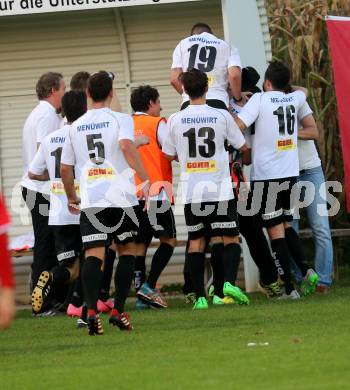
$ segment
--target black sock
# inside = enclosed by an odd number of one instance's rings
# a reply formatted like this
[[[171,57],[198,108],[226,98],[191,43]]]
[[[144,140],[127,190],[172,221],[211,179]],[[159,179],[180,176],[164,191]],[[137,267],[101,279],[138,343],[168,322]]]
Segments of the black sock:
[[[74,281],[73,285],[73,289],[72,296],[70,302],[72,304],[76,307],[78,307],[82,306],[83,302],[83,298],[81,282],[81,278],[80,276]]]
[[[204,253],[198,252],[197,252],[187,254],[187,259],[190,272],[190,276],[193,284],[194,291],[197,297],[197,298],[206,296],[205,292],[204,283],[205,261],[205,257]]]
[[[174,247],[166,243],[161,243],[160,245],[154,254],[152,259],[151,268],[148,277],[147,282],[150,288],[154,289],[159,277],[164,269],[167,265],[174,251]]]
[[[145,256],[136,256],[135,264],[134,277],[134,285],[136,292],[137,292],[145,281],[146,279],[146,273]]]
[[[60,285],[64,284],[69,281],[70,277],[70,273],[68,269],[66,267],[62,266],[57,266],[52,269],[52,283],[55,285]]]
[[[239,230],[245,239],[252,258],[258,268],[260,275],[260,280],[264,285],[268,285],[277,281],[278,275],[276,267],[271,255],[269,244],[261,226],[260,220],[255,216],[239,216]]]
[[[299,268],[303,276],[303,278],[306,274],[309,267],[308,266],[300,239],[297,233],[292,227],[289,227],[285,229],[285,236],[290,254],[296,264]]]
[[[101,285],[103,272],[101,271],[102,261],[96,257],[92,256],[88,256],[85,261],[82,270],[82,283],[84,296],[84,300],[86,301],[88,309],[97,311],[97,303],[99,291]]]
[[[106,250],[106,254],[104,264],[103,276],[101,288],[99,294],[99,299],[103,301],[107,301],[108,300],[110,296],[109,294],[111,282],[113,271],[114,262],[116,257],[116,252],[109,248]]]
[[[271,240],[271,246],[275,262],[278,272],[285,284],[286,293],[289,295],[294,288],[294,286],[291,279],[290,262],[288,247],[286,240],[283,238]]]
[[[80,270],[78,278],[73,282],[73,290],[71,299],[70,304],[71,302],[74,306],[79,307],[83,305],[83,300],[82,281],[82,271],[83,261],[80,261]]]
[[[182,289],[184,294],[186,295],[194,292],[194,289],[190,274],[189,264],[187,254],[188,256],[188,247],[189,245],[187,240],[187,243],[185,253],[185,259],[183,271],[184,281],[184,285]]]
[[[119,261],[116,269],[115,276],[114,281],[115,279],[115,297],[114,306],[118,311],[120,313],[124,312],[124,305],[129,293],[133,277],[135,264],[135,257],[131,255],[125,255],[119,257]]]
[[[224,246],[224,281],[235,285],[237,277],[240,261],[241,249],[240,244],[236,243],[232,243]]]
[[[213,282],[215,294],[223,299],[224,270],[224,243],[214,243],[211,247],[211,259],[210,259],[213,272]]]

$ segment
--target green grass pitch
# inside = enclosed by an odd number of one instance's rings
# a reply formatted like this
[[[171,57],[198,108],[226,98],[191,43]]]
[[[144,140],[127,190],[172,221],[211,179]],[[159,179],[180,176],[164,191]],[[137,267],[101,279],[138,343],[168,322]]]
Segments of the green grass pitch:
[[[103,316],[105,335],[90,337],[85,329],[75,329],[76,320],[67,317],[33,318],[28,310],[20,311],[11,329],[0,334],[0,389],[184,389],[282,389],[316,390],[350,389],[350,287],[336,287],[329,296],[313,296],[298,302],[285,302],[269,301],[260,294],[252,294],[249,308],[233,305],[222,307],[211,307],[206,312],[195,312],[180,299],[170,300],[170,309],[162,311],[130,312],[135,329],[133,332],[123,332],[107,325],[107,317]],[[250,348],[247,343],[258,343]]]

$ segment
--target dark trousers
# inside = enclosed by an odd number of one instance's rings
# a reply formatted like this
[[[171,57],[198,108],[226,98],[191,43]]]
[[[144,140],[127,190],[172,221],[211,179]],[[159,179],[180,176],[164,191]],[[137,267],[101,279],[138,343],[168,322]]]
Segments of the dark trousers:
[[[31,213],[35,240],[33,251],[32,276],[31,275],[32,288],[34,288],[42,271],[46,270],[50,270],[58,263],[55,251],[54,237],[52,228],[48,224],[48,218],[50,202],[44,197],[42,193],[36,192],[23,187],[22,190],[22,195]]]

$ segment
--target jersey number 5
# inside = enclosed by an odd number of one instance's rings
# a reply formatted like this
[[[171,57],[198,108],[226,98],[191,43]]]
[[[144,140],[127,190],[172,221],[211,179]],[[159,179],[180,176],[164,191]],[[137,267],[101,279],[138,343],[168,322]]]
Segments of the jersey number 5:
[[[193,69],[191,68],[196,68],[204,72],[210,72],[213,70],[215,63],[217,52],[216,48],[211,46],[207,46],[203,47],[199,50],[199,57],[198,55],[199,62],[196,63],[197,56],[199,45],[195,44],[188,49],[190,53],[188,68],[188,70]]]
[[[87,141],[87,145],[88,147],[90,160],[94,163],[98,165],[103,164],[103,163],[105,159],[105,152],[104,145],[102,141],[97,141],[97,142],[94,140],[101,139],[102,137],[101,133],[97,134],[92,134],[86,135]],[[97,150],[97,156],[96,153],[96,148]]]
[[[285,107],[281,106],[276,110],[272,113],[278,117],[279,129],[279,134],[282,136],[286,136],[286,130],[288,134],[291,135],[294,133],[295,119],[295,108],[293,105],[289,105]],[[286,122],[285,120],[286,117]]]
[[[204,145],[198,145],[198,151],[199,155],[206,158],[210,158],[214,155],[216,150],[216,146],[214,141],[215,135],[214,129],[207,127],[203,127],[198,130],[198,137],[203,138]],[[183,134],[183,136],[188,138],[189,146],[189,157],[193,158],[197,157],[196,128],[192,128]]]

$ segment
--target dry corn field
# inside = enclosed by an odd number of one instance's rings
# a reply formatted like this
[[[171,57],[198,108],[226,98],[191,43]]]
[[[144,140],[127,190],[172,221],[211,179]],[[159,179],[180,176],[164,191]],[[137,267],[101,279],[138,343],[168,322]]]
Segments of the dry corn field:
[[[310,1],[290,0],[267,0],[266,3],[268,11],[273,57],[289,64],[293,74],[293,83],[307,87],[309,91],[309,102],[314,112],[320,133],[320,137],[317,143],[319,152],[323,163],[326,179],[331,180],[337,180],[343,183],[343,170],[335,94],[333,82],[331,62],[328,46],[328,39],[325,20],[326,15],[350,15],[350,0],[314,0]],[[344,226],[345,220],[344,192],[337,195],[342,204],[341,213],[332,223],[333,226]]]

